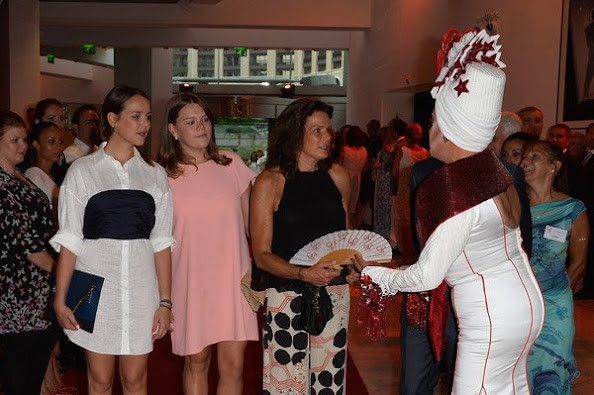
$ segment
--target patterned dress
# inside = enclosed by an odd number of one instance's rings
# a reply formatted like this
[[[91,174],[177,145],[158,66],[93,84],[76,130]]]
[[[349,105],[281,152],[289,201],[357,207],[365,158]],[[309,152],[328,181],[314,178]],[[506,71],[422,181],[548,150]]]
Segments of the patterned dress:
[[[377,171],[377,176],[375,186],[374,217],[374,231],[390,241],[391,231],[391,208],[392,204],[391,197],[392,188],[390,172],[392,164],[392,153],[384,150],[381,150],[378,157],[381,167]]]
[[[0,334],[45,330],[52,325],[47,316],[50,291],[50,274],[27,260],[27,255],[43,251],[54,231],[47,196],[39,189],[30,187],[0,167],[0,227],[1,231],[0,242],[1,246],[0,265]]]
[[[575,333],[573,307],[573,295],[565,268],[572,225],[576,218],[585,211],[585,205],[579,200],[571,198],[562,201],[542,204],[531,208],[533,227],[532,267],[539,283],[545,301],[546,315],[543,329],[529,356],[528,363],[531,385],[534,394],[550,393],[561,394],[571,394],[573,382],[579,374],[573,351]],[[559,236],[550,236],[555,227]]]

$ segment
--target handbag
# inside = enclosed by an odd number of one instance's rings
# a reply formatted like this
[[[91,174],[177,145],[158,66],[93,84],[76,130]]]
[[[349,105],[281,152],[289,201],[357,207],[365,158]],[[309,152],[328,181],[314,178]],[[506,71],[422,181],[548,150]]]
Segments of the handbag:
[[[304,287],[302,295],[301,310],[299,321],[301,328],[308,333],[312,335],[320,335],[325,327],[327,322],[333,317],[332,302],[328,293],[327,292],[325,287],[317,287],[307,282]]]
[[[96,275],[84,272],[78,270],[74,270],[72,276],[66,299],[66,304],[72,311],[81,329],[93,334],[96,315],[101,293],[104,278]]]
[[[252,270],[250,266],[242,278],[241,283],[241,290],[246,300],[254,312],[258,312],[259,308],[263,305],[265,297],[265,291],[257,291],[251,288],[252,276]]]

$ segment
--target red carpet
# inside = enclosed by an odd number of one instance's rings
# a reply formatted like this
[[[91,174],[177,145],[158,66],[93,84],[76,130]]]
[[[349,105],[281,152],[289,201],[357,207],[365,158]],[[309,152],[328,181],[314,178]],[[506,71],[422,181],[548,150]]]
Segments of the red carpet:
[[[155,344],[154,352],[149,356],[148,379],[148,393],[156,395],[179,395],[183,394],[182,386],[183,358],[172,354],[169,335]],[[260,342],[248,342],[246,353],[243,395],[258,395],[262,393],[262,351]],[[349,354],[347,354],[347,368],[346,387],[349,394],[366,395],[368,392]],[[79,370],[71,370],[66,372],[63,379],[65,386],[78,388],[80,395],[87,394],[86,372]],[[209,379],[210,387],[209,394],[216,394],[215,386],[218,376],[216,364],[216,355],[213,353]],[[122,394],[118,377],[114,383],[114,394]]]

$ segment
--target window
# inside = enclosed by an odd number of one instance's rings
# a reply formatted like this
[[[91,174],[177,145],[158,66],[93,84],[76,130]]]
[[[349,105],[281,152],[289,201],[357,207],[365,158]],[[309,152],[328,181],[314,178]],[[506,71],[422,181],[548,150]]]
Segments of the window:
[[[230,54],[232,55],[225,55],[224,58],[224,66],[239,66],[240,62],[239,55],[235,54]]]
[[[342,51],[332,51],[332,68],[334,69],[338,69],[342,67]]]
[[[318,56],[317,63],[318,71],[322,71],[326,70],[326,52],[325,50],[321,50],[319,51],[318,52]]]
[[[304,70],[304,74],[309,74],[311,73],[312,65],[312,51],[304,51],[303,66]]]

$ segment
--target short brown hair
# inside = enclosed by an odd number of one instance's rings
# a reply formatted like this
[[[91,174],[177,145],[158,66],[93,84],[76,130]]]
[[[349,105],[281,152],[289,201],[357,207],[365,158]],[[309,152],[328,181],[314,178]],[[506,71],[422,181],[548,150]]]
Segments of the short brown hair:
[[[7,129],[11,127],[21,127],[26,129],[25,123],[21,117],[17,114],[11,111],[0,111],[0,138],[2,138]]]

